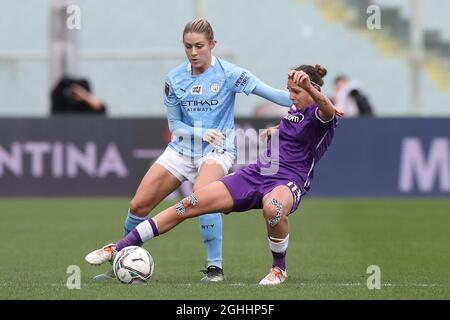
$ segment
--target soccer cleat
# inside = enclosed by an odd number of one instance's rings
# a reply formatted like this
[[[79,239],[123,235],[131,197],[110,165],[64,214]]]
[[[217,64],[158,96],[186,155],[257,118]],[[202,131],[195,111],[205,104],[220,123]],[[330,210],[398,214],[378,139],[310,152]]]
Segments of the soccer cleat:
[[[287,272],[277,267],[272,267],[271,270],[268,275],[259,282],[259,285],[275,285],[280,284],[285,281],[285,280],[287,276]]]
[[[219,282],[223,281],[225,277],[224,276],[223,269],[213,265],[210,266],[209,266],[204,270],[201,271],[206,275],[201,279],[201,282]]]
[[[93,265],[100,265],[106,262],[113,262],[116,252],[116,247],[114,243],[110,243],[100,249],[93,251],[87,255],[86,254],[85,260],[89,263]]]
[[[103,281],[111,279],[115,279],[116,278],[114,273],[112,269],[111,269],[106,272],[95,276],[93,279],[93,280],[98,281]]]

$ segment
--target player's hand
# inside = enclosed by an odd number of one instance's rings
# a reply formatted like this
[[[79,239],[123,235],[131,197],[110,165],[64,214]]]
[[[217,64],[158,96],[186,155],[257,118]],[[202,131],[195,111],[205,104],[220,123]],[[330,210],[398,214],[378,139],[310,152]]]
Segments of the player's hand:
[[[290,78],[302,88],[306,90],[309,90],[312,86],[310,79],[308,74],[303,71],[301,71],[291,70],[288,74]]]
[[[214,148],[218,149],[223,148],[224,144],[224,140],[225,138],[222,132],[219,131],[215,129],[209,129],[204,136],[203,139],[205,141],[212,145]]]
[[[341,109],[335,106],[334,108],[335,110],[335,114],[339,117],[343,117],[345,114]]]
[[[266,129],[261,133],[260,137],[261,141],[268,141],[271,137],[273,133],[277,130],[278,130],[278,126],[273,126],[275,127],[270,127]]]

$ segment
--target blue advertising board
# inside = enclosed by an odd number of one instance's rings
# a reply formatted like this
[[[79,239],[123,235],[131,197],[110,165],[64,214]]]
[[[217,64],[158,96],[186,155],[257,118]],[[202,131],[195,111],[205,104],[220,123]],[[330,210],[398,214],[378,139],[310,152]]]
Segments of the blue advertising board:
[[[50,118],[0,119],[0,196],[131,196],[151,163],[162,153],[170,137],[167,127],[167,119],[120,119],[73,117]],[[309,195],[314,196],[379,197],[450,197],[450,119],[406,118],[372,119],[340,119],[332,145],[315,169],[315,176]],[[238,158],[235,169],[255,160],[258,149],[257,140],[260,130],[277,123],[279,119],[246,119],[236,119],[236,134]],[[184,186],[180,192],[182,196],[190,192],[189,186]]]

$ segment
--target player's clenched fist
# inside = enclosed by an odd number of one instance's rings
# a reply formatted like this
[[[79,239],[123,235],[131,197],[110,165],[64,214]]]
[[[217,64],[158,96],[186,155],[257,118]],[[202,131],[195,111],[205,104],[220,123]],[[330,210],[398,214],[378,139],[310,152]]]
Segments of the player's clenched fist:
[[[302,71],[291,70],[289,73],[289,77],[302,88],[306,90],[310,88],[311,86],[311,82],[309,76],[306,72]]]

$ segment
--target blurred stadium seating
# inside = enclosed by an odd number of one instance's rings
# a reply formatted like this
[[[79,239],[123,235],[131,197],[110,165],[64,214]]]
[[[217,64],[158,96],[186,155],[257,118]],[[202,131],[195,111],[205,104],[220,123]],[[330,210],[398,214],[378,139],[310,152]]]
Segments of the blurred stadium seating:
[[[378,116],[402,116],[411,114],[411,93],[407,30],[411,14],[410,1],[402,0],[389,1],[383,0],[370,1],[382,7],[382,30],[371,31],[364,28],[368,1],[286,0],[229,0],[225,1],[207,1],[207,17],[213,24],[218,42],[216,53],[250,70],[270,85],[283,88],[286,70],[300,63],[321,63],[329,69],[325,92],[331,93],[332,81],[335,75],[345,73],[363,83]],[[95,92],[107,102],[111,116],[164,116],[165,112],[161,97],[161,89],[166,73],[183,59],[183,49],[181,45],[181,34],[184,24],[194,16],[194,1],[174,0],[167,2],[152,0],[139,0],[131,2],[103,0],[92,1],[80,0],[82,11],[81,39],[82,53],[81,73],[92,80]],[[0,116],[45,116],[49,114],[47,51],[49,22],[49,0],[33,1],[1,0],[2,12],[9,12],[0,20]],[[450,2],[438,0],[422,1],[426,56],[422,76],[422,96],[420,114],[427,116],[450,116],[450,78],[449,74],[450,48],[450,22],[445,15],[450,11]],[[238,97],[236,111],[237,116],[251,115],[255,106],[262,101],[256,97]],[[356,13],[358,19],[350,18]]]

